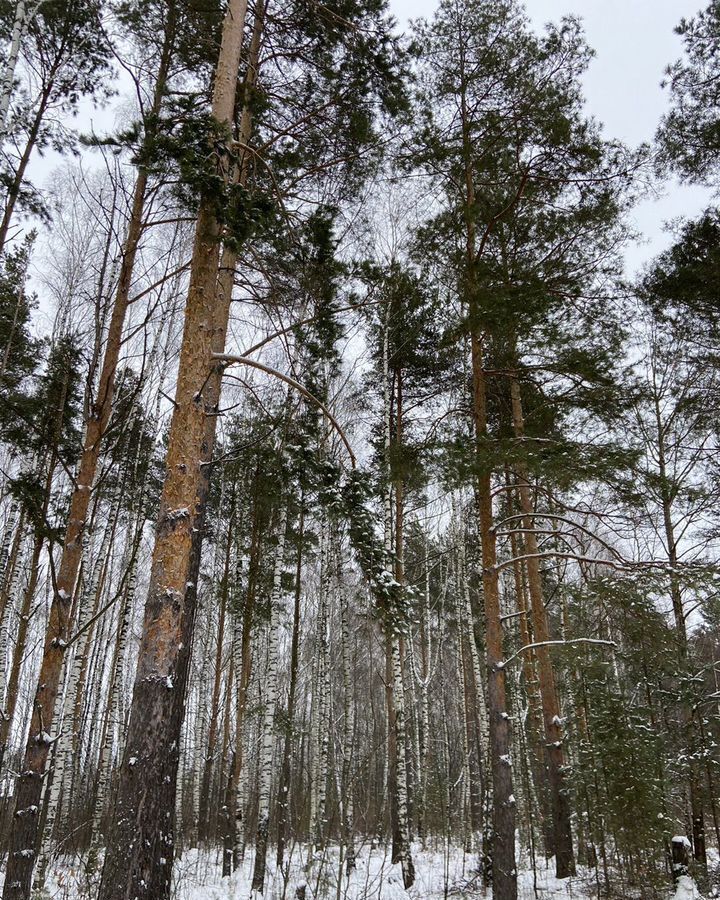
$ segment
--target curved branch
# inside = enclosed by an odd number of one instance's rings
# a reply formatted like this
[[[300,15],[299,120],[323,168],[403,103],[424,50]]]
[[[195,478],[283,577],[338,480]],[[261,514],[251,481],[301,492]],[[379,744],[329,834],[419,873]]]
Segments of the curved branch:
[[[615,559],[625,562],[621,554],[607,542],[590,529],[570,518],[550,513],[539,511],[535,511],[528,513],[516,514],[510,515],[495,524],[495,529],[499,529],[502,525],[527,518],[542,518],[562,522],[583,533],[590,538],[598,543],[611,553]],[[535,531],[535,529],[529,529],[521,528],[514,531]],[[496,531],[499,536],[505,532]]]
[[[581,644],[588,644],[609,646],[613,648],[617,647],[616,642],[607,640],[588,638],[574,638],[576,639],[551,640],[531,643],[524,646],[519,649],[507,659],[496,664],[498,668],[504,668],[511,662],[524,652],[540,647],[551,646],[559,646]]]
[[[351,446],[340,425],[326,406],[301,384],[294,379],[258,361],[245,357],[226,354],[215,354],[211,357],[227,365],[233,364],[246,365],[264,372],[278,378],[296,390],[303,396],[320,408],[340,437],[348,453],[352,468],[356,469],[356,458]]]

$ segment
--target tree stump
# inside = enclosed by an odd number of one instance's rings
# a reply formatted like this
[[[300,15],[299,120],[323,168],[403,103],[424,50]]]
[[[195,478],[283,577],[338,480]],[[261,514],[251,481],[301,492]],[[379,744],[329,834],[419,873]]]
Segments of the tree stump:
[[[674,836],[671,841],[672,853],[672,870],[674,882],[677,883],[680,877],[689,875],[689,853],[691,846],[690,842],[686,836]]]

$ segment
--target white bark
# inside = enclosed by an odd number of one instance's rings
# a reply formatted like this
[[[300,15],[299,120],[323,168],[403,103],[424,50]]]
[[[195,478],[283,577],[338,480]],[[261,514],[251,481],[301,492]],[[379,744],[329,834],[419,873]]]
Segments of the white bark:
[[[10,508],[8,516],[2,544],[0,547],[0,590],[6,586],[8,575],[7,568],[10,552],[10,548],[15,530],[19,523],[16,520],[18,511],[16,504],[13,503]]]
[[[343,743],[342,747],[343,767],[340,798],[342,806],[345,849],[346,869],[348,877],[355,868],[355,853],[353,836],[354,824],[352,769],[352,744],[354,732],[353,675],[352,653],[350,644],[349,599],[345,591],[341,591],[340,605],[341,619],[341,646],[343,681]]]
[[[331,550],[325,522],[321,544],[321,583],[318,614],[317,645],[317,695],[314,742],[315,756],[314,776],[315,800],[312,823],[312,843],[315,847],[321,845],[324,839],[325,811],[329,740],[328,714],[329,710],[330,680],[328,652],[328,605],[332,573]]]
[[[116,514],[107,524],[95,562],[89,584],[80,601],[78,632],[86,629],[75,643],[72,661],[67,670],[67,682],[62,703],[56,703],[52,732],[53,736],[59,735],[54,756],[47,814],[40,844],[41,848],[35,882],[38,889],[44,885],[47,868],[51,858],[53,834],[61,811],[60,807],[68,771],[72,774],[74,746],[77,742],[74,730],[73,716],[85,654],[91,635],[91,629],[86,627],[99,607],[99,582],[115,527]]]
[[[122,723],[119,714],[126,649],[137,577],[137,558],[131,560],[131,567],[128,579],[128,585],[119,614],[118,631],[113,658],[110,683],[108,689],[108,706],[99,756],[98,775],[92,819],[92,837],[94,845],[98,848],[101,835],[101,827],[112,762],[112,752],[115,741],[121,741]]]
[[[393,685],[395,712],[395,724],[397,755],[396,760],[397,804],[398,829],[402,844],[400,851],[403,876],[406,887],[410,886],[414,879],[414,868],[409,840],[408,817],[408,797],[407,772],[405,752],[405,704],[399,638],[394,633],[391,638],[391,647],[393,671]]]
[[[474,618],[471,604],[465,542],[462,535],[459,535],[459,552],[460,576],[462,583],[461,620],[467,639],[470,652],[471,670],[476,703],[477,726],[481,746],[482,758],[480,762],[484,769],[489,759],[489,746],[488,717],[480,659],[475,637]]]
[[[287,503],[283,503],[278,529],[278,541],[275,556],[272,591],[270,601],[268,627],[268,657],[265,706],[262,726],[259,768],[258,815],[255,870],[253,877],[253,893],[262,894],[263,889],[269,826],[275,715],[278,692],[278,656],[279,634],[283,619],[282,599],[283,601],[282,579],[288,512]]]
[[[29,23],[44,0],[38,0],[29,6],[25,0],[17,0],[9,50],[3,68],[2,78],[0,84],[0,147],[7,136],[10,105],[13,92],[16,71],[23,39],[27,31]]]
[[[19,536],[19,545],[14,568],[10,576],[10,581],[7,587],[7,599],[3,619],[0,623],[0,714],[4,714],[8,698],[6,696],[7,686],[9,646],[14,624],[10,621],[16,616],[16,598],[19,594],[20,582],[24,568],[26,549],[27,526],[21,514],[18,526],[23,531]]]
[[[458,636],[456,660],[457,670],[457,678],[460,691],[459,706],[459,723],[461,731],[463,751],[460,777],[461,793],[461,819],[465,852],[472,852],[472,829],[470,823],[471,816],[470,767],[469,763],[470,753],[467,731],[468,705],[464,666],[463,638],[461,629]]]

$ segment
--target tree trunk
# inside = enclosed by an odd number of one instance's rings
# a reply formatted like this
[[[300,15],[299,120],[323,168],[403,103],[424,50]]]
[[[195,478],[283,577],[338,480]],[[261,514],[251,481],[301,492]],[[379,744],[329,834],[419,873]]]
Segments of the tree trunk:
[[[21,509],[6,564],[3,571],[3,580],[0,601],[2,612],[0,616],[0,718],[5,718],[7,714],[6,705],[8,700],[6,687],[7,661],[10,638],[10,627],[8,619],[14,612],[14,604],[22,569],[23,543],[26,533],[26,522],[25,511]],[[2,754],[0,750],[0,771],[2,771]]]
[[[296,698],[299,652],[300,616],[301,612],[302,570],[304,531],[304,499],[301,495],[295,582],[293,625],[291,644],[289,682],[286,724],[278,796],[277,855],[276,859],[278,868],[282,867],[284,859],[285,838],[289,812],[290,765]]]
[[[506,681],[503,657],[503,638],[496,550],[496,539],[493,523],[492,488],[490,469],[487,461],[480,459],[481,471],[477,479],[477,486],[483,571],[483,585],[486,628],[486,656],[488,671],[488,711],[490,719],[490,750],[493,791],[492,879],[494,900],[517,900],[517,876],[515,856],[515,825],[516,811],[510,750],[510,726],[506,697]],[[473,407],[476,436],[479,445],[488,439],[485,378],[481,338],[472,333]]]
[[[27,29],[28,15],[26,0],[16,0],[16,6],[9,51],[4,64],[2,78],[0,82],[0,147],[4,141],[7,134],[7,122],[12,95],[16,69],[23,37]]]
[[[678,556],[673,515],[671,486],[667,471],[665,429],[657,395],[654,399],[658,446],[658,464],[660,479],[663,520],[667,547],[667,556],[670,568],[670,591],[674,616],[677,650],[681,673],[688,673],[688,638],[681,589],[677,574]],[[684,699],[681,703],[682,724],[689,744],[689,777],[688,784],[691,812],[693,858],[703,871],[707,871],[707,862],[702,781],[702,773],[695,753],[697,741],[696,731],[697,725],[690,702]]]
[[[48,107],[54,84],[52,78],[45,86],[38,102],[25,146],[19,160],[17,168],[7,189],[5,206],[0,224],[0,254],[2,254],[8,239],[10,227],[30,159],[38,139],[42,122]]]
[[[486,782],[486,773],[489,751],[487,721],[487,709],[481,674],[481,666],[475,634],[475,622],[470,593],[470,585],[464,532],[459,535],[459,572],[462,601],[459,605],[459,621],[469,649],[469,679],[472,689],[468,698],[470,713],[467,722],[470,757],[470,794],[473,816],[473,829],[477,828],[482,822],[484,804],[483,800],[488,789]]]
[[[252,666],[251,640],[261,551],[260,538],[262,527],[259,505],[260,481],[259,466],[255,473],[255,499],[253,507],[252,533],[246,595],[242,610],[236,610],[233,635],[233,652],[237,686],[236,703],[236,727],[235,748],[229,786],[229,796],[233,815],[228,836],[229,846],[226,850],[226,859],[235,871],[241,863],[241,827],[243,812],[242,779],[243,757],[243,733]],[[225,872],[225,861],[223,873],[229,875],[230,871]]]
[[[223,576],[220,589],[220,605],[214,671],[213,687],[207,745],[203,767],[199,803],[199,839],[202,844],[207,844],[209,838],[210,802],[213,762],[216,752],[221,683],[222,677],[224,636],[227,602],[229,590],[230,568],[232,541],[232,532],[228,530],[224,563]]]
[[[522,667],[528,706],[528,723],[526,727],[528,738],[526,743],[530,756],[529,764],[533,784],[537,798],[537,811],[546,857],[554,856],[554,832],[552,822],[552,810],[548,795],[548,783],[543,745],[543,729],[542,706],[536,669],[534,651],[529,651],[522,654]],[[524,568],[519,558],[522,554],[519,536],[511,530],[510,545],[513,562],[513,572],[515,595],[519,615],[517,619],[520,645],[527,646],[532,640],[528,617],[527,587]],[[509,500],[514,495],[509,466],[506,465],[505,482]]]
[[[118,784],[114,825],[105,859],[98,900],[160,900],[169,896],[174,851],[172,822],[186,681],[194,620],[194,586],[188,584],[193,562],[193,531],[204,511],[200,496],[205,475],[203,463],[211,457],[211,448],[206,445],[206,417],[215,411],[205,407],[205,389],[212,369],[220,232],[213,199],[205,195],[201,199],[196,228],[175,401],[168,444],[165,480],[162,493],[126,748]],[[232,126],[247,0],[231,0],[226,13],[214,83],[212,113],[217,122],[228,129]],[[227,184],[228,172],[221,167],[219,173]]]
[[[63,702],[56,704],[56,713],[53,733],[59,735],[55,749],[53,764],[45,779],[48,783],[46,788],[48,813],[40,833],[40,851],[35,877],[35,890],[40,891],[44,887],[47,868],[50,861],[51,847],[56,824],[59,819],[61,798],[65,806],[66,786],[66,773],[72,776],[73,764],[79,766],[81,757],[79,745],[80,713],[85,694],[84,685],[92,639],[92,631],[87,625],[97,612],[100,599],[100,577],[117,521],[118,509],[116,505],[116,513],[107,525],[89,583],[80,601],[78,628],[83,633],[75,643],[72,664],[68,664]]]
[[[258,817],[255,847],[255,857],[251,888],[253,892],[263,893],[265,880],[267,849],[269,835],[270,813],[270,796],[272,780],[272,763],[273,759],[275,714],[278,690],[278,647],[282,616],[282,578],[288,510],[288,504],[286,500],[283,504],[278,527],[278,543],[276,551],[269,619],[268,668],[266,678],[267,689],[262,729],[262,740],[259,767],[259,788]]]
[[[311,833],[311,851],[324,846],[326,835],[326,801],[329,743],[330,681],[328,635],[328,610],[331,586],[334,580],[332,576],[332,546],[327,532],[328,522],[323,520],[321,542],[321,581],[317,625],[317,647],[316,651],[317,663],[313,703],[315,711],[313,734],[313,761]],[[312,864],[312,851],[309,855],[309,863]]]
[[[522,536],[527,558],[525,562],[528,579],[534,642],[540,644],[535,650],[539,673],[539,687],[542,706],[546,753],[553,818],[554,846],[557,878],[569,877],[575,873],[575,866],[568,787],[566,781],[561,712],[549,646],[545,643],[550,640],[547,615],[545,607],[538,556],[539,550],[535,532],[536,525],[527,469],[521,462],[515,465],[517,476],[517,488],[522,516]],[[513,427],[516,438],[522,439],[525,433],[520,384],[514,375],[510,381]]]
[[[341,650],[343,681],[343,716],[341,794],[343,841],[345,849],[345,868],[348,879],[356,866],[356,859],[354,843],[352,759],[352,744],[354,731],[353,682],[353,663],[350,643],[349,598],[344,590],[340,598],[341,626]]]
[[[20,784],[16,798],[16,816],[23,810],[39,806],[43,775],[50,747],[49,743],[36,740],[42,734],[41,719],[52,720],[58,695],[65,652],[72,623],[71,599],[76,586],[82,553],[83,535],[103,437],[111,416],[115,376],[118,363],[135,259],[144,224],[143,215],[148,174],[141,168],[137,178],[122,265],[109,329],[97,396],[87,423],[75,486],[71,494],[68,521],[46,633],[38,685],[33,706],[33,716],[23,764],[24,777]],[[3,898],[7,900],[29,896],[33,857],[15,855],[36,844],[37,817],[24,815],[22,829],[13,829],[11,851]],[[170,39],[166,34],[166,43],[156,84],[153,112],[158,113],[164,92],[170,57]],[[13,860],[22,860],[22,874],[15,874]]]

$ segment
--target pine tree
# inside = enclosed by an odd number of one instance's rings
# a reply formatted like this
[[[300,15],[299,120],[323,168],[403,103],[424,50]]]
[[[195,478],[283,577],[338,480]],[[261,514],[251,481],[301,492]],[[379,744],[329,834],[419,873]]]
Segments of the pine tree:
[[[684,56],[666,68],[664,86],[669,89],[670,111],[663,117],[656,136],[660,151],[659,161],[661,166],[679,173],[683,178],[692,183],[716,185],[720,145],[718,141],[718,115],[720,108],[717,86],[717,46],[720,39],[720,5],[716,0],[712,1],[694,17],[681,20],[675,31],[682,39],[684,46]]]

